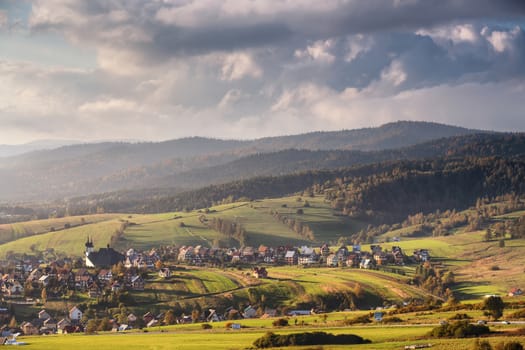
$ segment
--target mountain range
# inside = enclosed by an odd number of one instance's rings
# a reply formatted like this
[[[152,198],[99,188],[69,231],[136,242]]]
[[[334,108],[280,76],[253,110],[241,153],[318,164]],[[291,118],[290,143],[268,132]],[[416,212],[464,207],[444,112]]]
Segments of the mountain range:
[[[45,200],[113,191],[153,188],[172,188],[188,189],[256,176],[287,174],[303,170],[341,167],[382,161],[426,156],[423,148],[413,146],[434,140],[474,134],[490,134],[487,132],[434,123],[401,121],[373,128],[327,132],[318,132],[296,135],[264,138],[253,140],[227,140],[193,137],[153,143],[109,142],[89,144],[74,144],[51,149],[42,149],[12,156],[0,158],[0,201]],[[434,155],[437,149],[446,149],[447,140],[441,146],[427,145],[427,153]]]

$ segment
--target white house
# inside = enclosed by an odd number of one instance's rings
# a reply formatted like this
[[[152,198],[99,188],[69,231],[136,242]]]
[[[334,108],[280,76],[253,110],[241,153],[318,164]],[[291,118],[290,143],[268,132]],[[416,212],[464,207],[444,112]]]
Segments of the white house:
[[[81,320],[83,315],[82,311],[75,306],[69,311],[69,318],[73,321],[79,321]]]

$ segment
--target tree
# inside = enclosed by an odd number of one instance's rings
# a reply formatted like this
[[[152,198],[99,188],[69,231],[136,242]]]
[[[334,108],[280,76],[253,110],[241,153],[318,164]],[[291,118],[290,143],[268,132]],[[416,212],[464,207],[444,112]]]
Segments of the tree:
[[[41,300],[43,304],[45,304],[47,300],[47,289],[45,288],[43,288],[41,292]]]
[[[486,310],[486,314],[490,316],[495,320],[499,319],[503,314],[503,312],[505,305],[501,297],[497,296],[491,296],[486,298],[483,304],[483,309]]]
[[[492,236],[492,232],[490,228],[487,228],[487,229],[484,236],[484,240],[488,242],[489,241],[491,240],[493,235]]]
[[[92,334],[96,333],[98,324],[97,320],[93,319],[90,319],[87,323],[85,330],[87,334]]]
[[[9,324],[9,328],[12,329],[17,327],[17,322],[15,316],[13,316],[10,321]]]
[[[167,325],[172,325],[176,323],[176,318],[174,312],[171,310],[169,310],[165,313],[164,322]]]

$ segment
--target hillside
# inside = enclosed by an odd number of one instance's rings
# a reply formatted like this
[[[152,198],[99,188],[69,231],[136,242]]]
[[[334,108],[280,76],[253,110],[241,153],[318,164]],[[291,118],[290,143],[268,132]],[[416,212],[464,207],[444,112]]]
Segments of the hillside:
[[[415,122],[397,122],[373,128],[332,132],[320,132],[298,135],[267,138],[245,141],[205,139],[197,137],[154,143],[103,143],[66,146],[51,150],[36,151],[17,156],[0,159],[0,191],[5,199],[45,199],[135,188],[153,187],[158,181],[189,170],[224,164],[250,154],[274,152],[290,148],[312,150],[325,150],[332,149],[369,151],[404,147],[439,138],[470,134],[477,131],[433,123]],[[185,187],[184,183],[179,184],[169,183],[170,187]],[[252,173],[258,173],[256,168]],[[208,180],[206,184],[213,183]]]

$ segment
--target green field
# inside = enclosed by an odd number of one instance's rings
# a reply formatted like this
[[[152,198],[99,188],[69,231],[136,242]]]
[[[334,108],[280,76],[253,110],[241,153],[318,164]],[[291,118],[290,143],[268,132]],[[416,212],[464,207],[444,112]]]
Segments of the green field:
[[[215,218],[227,219],[241,224],[247,232],[247,244],[257,247],[261,244],[272,246],[287,244],[292,245],[311,244],[318,245],[324,242],[336,242],[339,237],[348,235],[361,229],[366,224],[341,216],[336,216],[330,206],[321,196],[304,199],[296,196],[282,198],[262,200],[251,202],[242,202],[212,207],[205,211],[179,212],[143,215],[137,214],[102,214],[33,221],[7,225],[0,225],[0,241],[6,242],[0,245],[0,257],[4,257],[7,252],[17,253],[45,251],[50,248],[61,254],[81,256],[83,252],[83,246],[87,236],[92,236],[96,247],[102,247],[110,242],[112,234],[119,228],[124,220],[130,223],[115,248],[124,250],[132,247],[139,250],[166,245],[202,245],[210,247],[216,244],[223,246],[240,246],[238,242],[211,229],[199,220],[200,215],[205,215],[208,220]],[[270,210],[278,211],[282,215],[298,220],[307,225],[314,231],[314,242],[309,241],[272,216]],[[297,214],[297,209],[302,209],[304,214]],[[73,228],[63,228],[67,224]],[[305,208],[305,199],[308,204]]]
[[[173,327],[169,330],[165,329],[153,330],[147,333],[138,333],[87,335],[75,335],[36,337],[20,337],[19,339],[28,343],[28,347],[43,350],[49,349],[58,350],[75,348],[80,350],[94,348],[133,349],[179,349],[183,350],[210,349],[243,349],[250,348],[254,340],[262,336],[268,331],[273,331],[280,334],[308,331],[324,331],[336,334],[355,334],[371,340],[372,344],[348,346],[325,345],[321,347],[289,347],[293,349],[310,349],[314,348],[331,349],[343,349],[347,348],[362,349],[399,349],[407,345],[432,343],[432,349],[445,350],[464,350],[471,349],[474,342],[474,339],[427,339],[421,338],[433,327],[429,326],[383,326],[379,325],[348,327],[290,327],[283,329],[273,329],[269,327],[246,328],[241,330],[225,329],[223,323],[215,324],[212,330],[189,330],[184,327]],[[486,338],[494,345],[502,341],[525,341],[525,337],[493,337]]]

